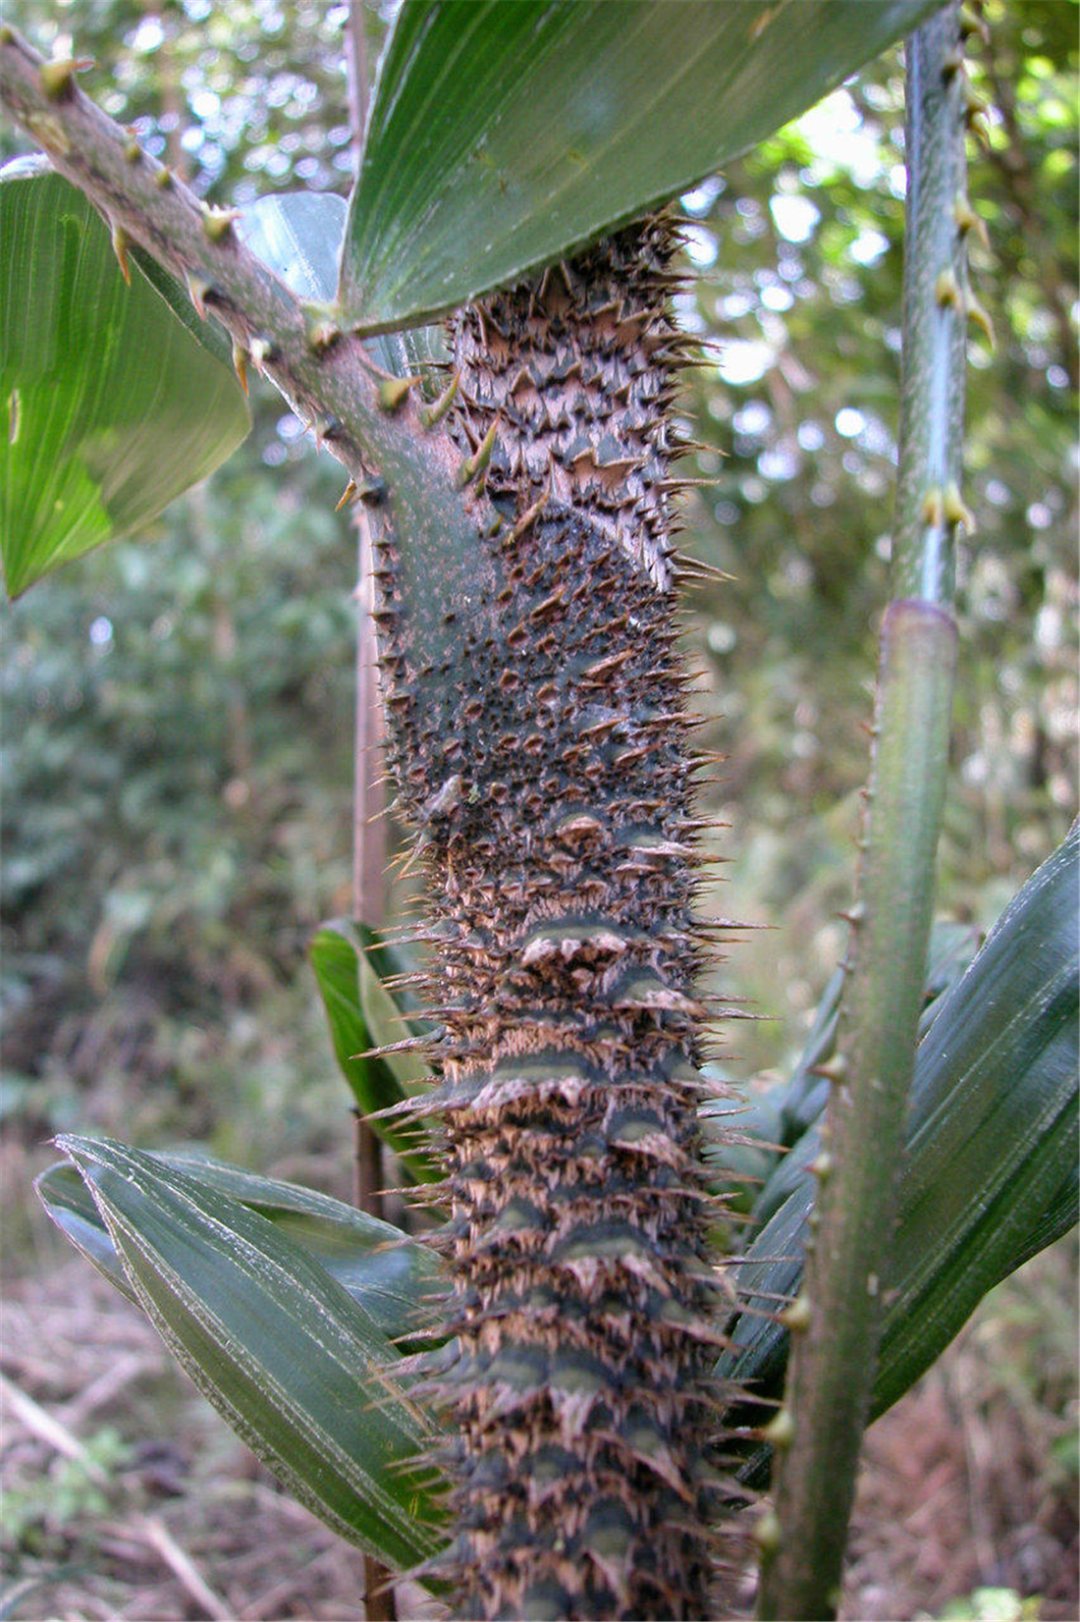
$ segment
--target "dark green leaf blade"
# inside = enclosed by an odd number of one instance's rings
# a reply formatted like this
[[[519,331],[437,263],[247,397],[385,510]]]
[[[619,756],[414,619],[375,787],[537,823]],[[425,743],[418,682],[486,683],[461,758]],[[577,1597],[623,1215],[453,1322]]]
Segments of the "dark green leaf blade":
[[[675,0],[621,0],[616,4],[537,0],[404,0],[379,73],[361,168],[350,206],[339,299],[348,321],[369,332],[417,323],[513,279],[677,194],[802,112],[849,74],[916,25],[940,0]]]
[[[199,1154],[159,1152],[151,1157],[161,1164],[196,1177],[204,1188],[215,1190],[257,1212],[309,1254],[358,1302],[392,1343],[419,1334],[431,1325],[447,1286],[433,1251],[397,1228],[321,1192],[238,1168]]]
[[[14,597],[52,568],[100,544],[149,525],[169,502],[212,472],[242,442],[250,424],[246,403],[231,369],[214,353],[215,345],[187,328],[131,261],[131,287],[126,286],[112,252],[108,231],[90,204],[63,178],[21,167],[0,182],[0,403],[0,540],[7,591]]]
[[[827,1102],[828,1082],[818,1071],[834,1054],[845,974],[842,968],[835,971],[823,993],[812,1028],[791,1076],[773,1084],[764,1092],[746,1093],[741,1102],[729,1099],[704,1104],[699,1113],[705,1140],[702,1156],[719,1177],[713,1192],[723,1192],[734,1210],[750,1212],[755,1225],[765,1224],[789,1195],[817,1150],[817,1139],[808,1135],[822,1117]],[[977,951],[980,933],[972,927],[941,919],[932,926],[919,1037],[927,1031],[940,1010],[944,993],[959,980]],[[717,1066],[705,1065],[704,1075],[727,1081]],[[733,1141],[732,1129],[740,1135]]]
[[[299,1246],[254,1211],[145,1155],[106,1140],[58,1139],[85,1179],[140,1304],[200,1390],[296,1496],[340,1534],[399,1570],[428,1557],[437,1546],[433,1506],[425,1490],[422,1456],[431,1439],[430,1424],[392,1381],[397,1355],[364,1310]]]
[[[871,1414],[876,1417],[902,1395],[953,1338],[984,1294],[1044,1245],[1068,1230],[1076,1217],[1079,986],[1077,828],[1019,892],[962,978],[948,992],[917,1053],[905,1164],[901,1170],[900,1211]],[[818,1149],[818,1127],[812,1128],[773,1177],[790,1190],[753,1241],[738,1282],[749,1297],[774,1300],[797,1292],[814,1182],[807,1169]],[[744,1313],[733,1329],[734,1347],[722,1357],[718,1370],[765,1394],[779,1391],[786,1357],[786,1331],[774,1321]],[[767,1184],[760,1203],[773,1209],[776,1194]]]
[[[432,1158],[418,1145],[416,1125],[378,1114],[399,1104],[431,1078],[427,1065],[413,1054],[390,1054],[385,1059],[364,1057],[375,1046],[408,1040],[412,1029],[376,976],[369,949],[376,945],[374,933],[346,920],[333,920],[322,926],[313,938],[308,952],[326,1010],[335,1055],[363,1116],[372,1118],[372,1126],[417,1180],[432,1181],[439,1175]]]
[[[257,1212],[306,1251],[359,1303],[391,1342],[414,1336],[429,1328],[446,1287],[433,1251],[390,1225],[319,1192],[285,1181],[266,1177],[209,1158],[196,1148],[149,1154],[154,1163],[191,1175],[206,1189],[217,1191]],[[114,1285],[134,1300],[134,1296],[103,1221],[81,1176],[66,1162],[51,1166],[36,1179],[35,1187],[50,1217],[67,1237]]]

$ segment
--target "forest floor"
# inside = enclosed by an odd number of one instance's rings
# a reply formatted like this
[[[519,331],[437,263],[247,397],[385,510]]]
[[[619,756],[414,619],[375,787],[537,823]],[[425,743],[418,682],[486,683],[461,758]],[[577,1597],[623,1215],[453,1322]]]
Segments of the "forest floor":
[[[3,1302],[4,1433],[0,1463],[4,1540],[3,1622],[222,1619],[256,1622],[361,1618],[361,1557],[284,1494],[174,1366],[147,1321],[34,1217],[14,1257],[9,1247]],[[973,1618],[978,1622],[1074,1622],[1080,1611],[1077,1578],[1077,1484],[1075,1396],[1076,1252],[1071,1237],[1036,1259],[987,1299],[937,1366],[870,1431],[856,1512],[843,1613],[848,1622]],[[49,1155],[9,1146],[3,1162],[5,1205]],[[401,1617],[437,1617],[439,1608],[407,1585],[398,1593]]]

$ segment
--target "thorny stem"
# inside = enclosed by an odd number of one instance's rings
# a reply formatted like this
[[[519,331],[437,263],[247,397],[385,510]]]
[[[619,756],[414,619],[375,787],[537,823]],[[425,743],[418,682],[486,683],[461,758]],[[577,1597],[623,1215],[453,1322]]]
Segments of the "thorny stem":
[[[907,47],[907,136],[908,182],[900,464],[894,537],[893,597],[882,622],[871,776],[837,1061],[826,1069],[833,1083],[818,1162],[819,1193],[811,1224],[803,1290],[787,1314],[793,1340],[784,1410],[773,1426],[775,1508],[758,1525],[762,1567],[760,1618],[830,1618],[835,1615],[860,1446],[875,1369],[883,1292],[888,1288],[889,1249],[934,896],[936,853],[944,797],[957,637],[951,610],[956,529],[966,516],[960,492],[966,299],[965,237],[973,222],[964,189],[963,66],[959,7],[951,4],[917,30]]]
[[[48,86],[42,74],[46,62],[13,28],[0,27],[0,92],[14,117],[48,155],[56,170],[86,194],[108,221],[187,286],[198,309],[217,319],[248,357],[277,385],[301,419],[310,422],[357,483],[376,473],[386,484],[384,511],[402,530],[439,528],[463,541],[492,519],[490,505],[474,491],[454,488],[462,457],[445,430],[421,422],[419,401],[407,390],[390,402],[380,392],[381,377],[355,333],[339,330],[334,311],[303,305],[265,265],[242,245],[233,229],[208,229],[209,210],[177,177],[145,153],[68,78]]]
[[[908,181],[905,228],[903,350],[898,487],[893,539],[891,596],[948,605],[952,600],[955,581],[955,532],[964,517],[959,495],[965,383],[967,284],[965,240],[972,216],[965,189],[966,170],[963,138],[962,67],[942,67],[949,50],[959,50],[957,23],[949,8],[913,36],[908,47],[905,133]],[[954,43],[946,46],[930,38],[931,31]]]
[[[358,634],[357,638],[353,898],[353,914],[371,927],[380,928],[384,922],[386,875],[386,832],[382,741],[383,727],[372,597],[373,546],[369,516],[361,511],[358,521]]]

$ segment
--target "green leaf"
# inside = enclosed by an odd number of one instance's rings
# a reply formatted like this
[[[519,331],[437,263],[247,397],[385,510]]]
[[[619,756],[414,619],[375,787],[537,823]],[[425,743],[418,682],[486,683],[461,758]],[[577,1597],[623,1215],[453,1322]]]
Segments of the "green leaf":
[[[678,194],[800,113],[927,15],[941,0],[676,0],[620,0],[620,4],[548,0],[404,0],[380,69],[358,181],[351,200],[339,300],[347,319],[367,332],[414,324],[506,283]]]
[[[393,1380],[397,1354],[369,1315],[301,1246],[256,1212],[157,1159],[106,1140],[65,1137],[57,1140],[84,1178],[125,1270],[131,1291],[198,1388],[295,1496],[338,1533],[399,1570],[429,1557],[439,1544],[423,1455],[431,1441],[431,1425]]]
[[[35,1179],[35,1189],[48,1215],[74,1247],[105,1277],[130,1300],[137,1304],[135,1292],[128,1280],[103,1220],[83,1179],[69,1162],[61,1162],[49,1167]]]
[[[813,1026],[790,1078],[735,1102],[728,1098],[704,1104],[700,1110],[705,1160],[718,1177],[713,1192],[725,1194],[732,1211],[749,1212],[757,1226],[765,1222],[785,1200],[816,1151],[816,1140],[799,1143],[824,1114],[829,1082],[816,1071],[835,1053],[839,1013],[845,974],[838,968],[828,982],[817,1010]],[[978,932],[971,926],[940,919],[932,928],[924,985],[925,1000],[919,1028],[921,1039],[940,1010],[942,997],[967,969],[977,949]],[[705,1065],[703,1073],[733,1085],[715,1066]],[[757,1183],[757,1197],[748,1199],[747,1191]]]
[[[0,184],[0,547],[8,592],[15,597],[48,571],[102,543],[147,526],[176,497],[211,473],[242,441],[251,425],[246,403],[221,347],[221,335],[180,309],[179,292],[159,270],[151,286],[138,267],[148,262],[132,253],[130,288],[125,283],[112,250],[108,231],[88,201],[61,176],[21,163],[5,169]]]
[[[348,1291],[392,1342],[429,1329],[445,1285],[432,1250],[402,1235],[399,1230],[344,1203],[298,1185],[265,1177],[210,1159],[195,1149],[148,1155],[155,1164],[192,1175],[204,1189],[215,1191],[254,1210],[296,1243]],[[41,1174],[34,1185],[50,1217],[81,1252],[120,1290],[135,1299],[103,1220],[82,1178],[69,1163],[58,1163]]]
[[[432,1157],[419,1146],[417,1125],[378,1114],[400,1104],[432,1079],[428,1065],[413,1053],[393,1053],[381,1058],[363,1057],[374,1047],[406,1041],[417,1031],[379,980],[373,960],[380,956],[392,973],[400,968],[387,946],[367,927],[336,919],[322,926],[311,941],[309,954],[327,1014],[335,1055],[361,1112],[413,1176],[422,1181],[434,1181],[439,1174]]]
[[[430,1026],[412,1015],[411,1000],[388,991],[385,981],[396,975],[408,972],[408,966],[380,936],[366,925],[358,924],[354,926],[359,948],[357,952],[357,970],[362,1011],[368,1031],[376,1044],[390,1046],[405,1039],[423,1034]],[[389,1053],[387,1061],[404,1093],[411,1096],[432,1082],[432,1073],[426,1059],[416,1053]]]
[[[948,991],[918,1050],[891,1273],[881,1284],[888,1294],[871,1414],[874,1418],[906,1391],[953,1338],[985,1293],[1040,1248],[1068,1230],[1077,1218],[1078,982],[1078,834],[1075,826],[1068,839],[1022,888],[963,977]],[[766,1209],[775,1205],[775,1180],[790,1189],[751,1246],[737,1283],[749,1300],[793,1296],[799,1284],[815,1181],[806,1168],[820,1145],[817,1125],[803,1137],[761,1195]],[[717,1371],[767,1395],[780,1391],[788,1334],[774,1321],[745,1312],[732,1327],[733,1347],[722,1358]]]

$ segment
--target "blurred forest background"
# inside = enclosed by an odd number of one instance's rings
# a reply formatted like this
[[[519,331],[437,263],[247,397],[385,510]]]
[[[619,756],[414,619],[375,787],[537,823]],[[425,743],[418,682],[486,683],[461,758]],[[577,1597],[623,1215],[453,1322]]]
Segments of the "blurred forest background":
[[[146,1147],[196,1139],[219,1156],[348,1195],[352,1129],[304,949],[318,922],[350,910],[356,540],[346,513],[334,514],[344,477],[269,388],[254,385],[254,432],[233,460],[146,533],[69,567],[2,611],[3,1211],[13,1374],[38,1401],[72,1405],[119,1481],[171,1377],[142,1371],[159,1400],[82,1408],[59,1350],[31,1377],[42,1321],[69,1335],[75,1288],[95,1304],[75,1342],[97,1345],[110,1300],[52,1236],[28,1189],[58,1130],[104,1130]],[[744,1079],[785,1074],[841,952],[854,869],[857,791],[864,779],[877,615],[886,593],[897,414],[904,179],[901,54],[895,51],[762,147],[683,198],[690,279],[678,302],[682,325],[701,336],[705,365],[688,374],[684,410],[699,441],[684,545],[734,578],[688,597],[686,636],[709,746],[730,757],[703,795],[730,827],[716,844],[730,860],[712,910],[766,925],[716,969],[716,987],[771,1018],[738,1026],[730,1072]],[[971,151],[970,196],[989,233],[972,251],[974,285],[997,339],[971,329],[966,498],[979,520],[960,557],[961,664],[938,910],[985,929],[1077,813],[1077,6],[1069,0],[988,1],[992,37],[972,76],[988,107]],[[1069,1240],[993,1295],[951,1355],[969,1362],[908,1400],[930,1405],[886,1446],[871,1517],[890,1523],[892,1543],[861,1529],[855,1543],[856,1616],[972,1615],[1006,1591],[1043,1595],[1043,1617],[1075,1615],[1075,1246]],[[59,44],[96,58],[83,86],[212,202],[225,205],[296,187],[347,192],[354,162],[342,52],[346,7],[281,1],[9,0],[4,14],[44,50]],[[16,1435],[7,1481],[7,1574],[24,1585],[86,1560],[86,1526],[117,1511],[117,1500],[34,1482],[34,1441]],[[106,1559],[104,1579],[67,1576],[72,1615],[208,1615],[157,1560],[161,1592],[148,1612]],[[943,1468],[968,1506],[952,1554],[941,1545],[944,1508],[907,1527],[914,1499],[888,1497],[916,1461],[919,1490]],[[309,1524],[313,1560],[331,1574],[246,1615],[334,1616],[337,1552]],[[206,1439],[217,1423],[185,1389],[169,1409],[180,1484],[200,1468],[175,1431]],[[392,6],[369,10],[368,60],[374,62]],[[911,1451],[911,1429],[938,1437],[945,1465]],[[43,1599],[20,1587],[13,1615],[40,1615]],[[116,1490],[155,1497],[144,1468]],[[7,124],[0,154],[26,149]]]

